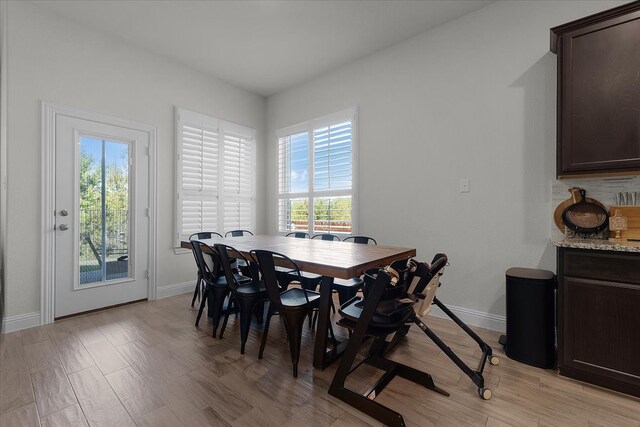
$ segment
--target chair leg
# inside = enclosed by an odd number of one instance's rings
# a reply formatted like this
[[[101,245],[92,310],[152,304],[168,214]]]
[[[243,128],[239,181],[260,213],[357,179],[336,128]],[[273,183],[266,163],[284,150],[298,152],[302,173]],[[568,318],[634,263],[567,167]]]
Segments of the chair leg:
[[[308,310],[294,310],[292,311],[284,311],[280,314],[283,316],[289,342],[291,358],[293,366],[293,376],[297,378],[298,372],[298,363],[299,359],[303,324],[304,326],[304,320],[308,313]]]
[[[240,317],[241,339],[241,354],[245,354],[245,346],[248,336],[250,328],[252,316],[254,308],[260,297],[256,295],[257,296],[246,297],[240,298],[236,300],[240,307]]]
[[[197,276],[196,286],[195,288],[193,297],[191,302],[191,306],[193,309],[195,301],[197,300],[195,299],[200,297],[200,287],[202,278],[201,277],[200,273],[198,271]]]
[[[210,299],[210,289],[206,288],[202,295],[199,309],[195,324],[196,327],[198,327],[200,319],[208,299]]]
[[[270,303],[264,327],[263,332],[258,358],[261,359],[263,358],[263,354],[266,343],[269,327],[271,318],[273,314],[272,307]]]
[[[260,298],[255,305],[254,311],[258,324],[262,324],[264,320],[264,305],[265,301],[261,298]]]
[[[225,298],[227,294],[227,287],[217,286],[213,288],[213,299],[212,322],[212,337],[216,338],[216,335],[220,317],[222,312]]]
[[[237,299],[234,294],[229,295],[229,300],[227,310],[226,310],[222,326],[220,331],[219,338],[222,339],[228,320],[233,304],[237,304]]]

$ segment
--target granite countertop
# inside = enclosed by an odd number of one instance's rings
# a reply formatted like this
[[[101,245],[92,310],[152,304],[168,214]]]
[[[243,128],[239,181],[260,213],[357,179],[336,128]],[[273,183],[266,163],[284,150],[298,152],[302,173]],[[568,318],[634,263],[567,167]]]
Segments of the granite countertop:
[[[554,246],[559,247],[583,249],[612,251],[629,252],[636,252],[640,253],[640,242],[633,242],[631,246],[616,242],[612,242],[606,239],[590,239],[568,238],[564,238],[553,238],[552,242]]]

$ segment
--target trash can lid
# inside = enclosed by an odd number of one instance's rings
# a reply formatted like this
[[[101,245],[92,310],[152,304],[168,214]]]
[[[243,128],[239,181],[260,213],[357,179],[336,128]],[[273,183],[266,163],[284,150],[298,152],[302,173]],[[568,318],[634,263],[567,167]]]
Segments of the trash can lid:
[[[511,267],[506,272],[506,276],[518,278],[538,280],[548,280],[552,279],[556,276],[553,272],[546,270],[527,268],[515,267]]]

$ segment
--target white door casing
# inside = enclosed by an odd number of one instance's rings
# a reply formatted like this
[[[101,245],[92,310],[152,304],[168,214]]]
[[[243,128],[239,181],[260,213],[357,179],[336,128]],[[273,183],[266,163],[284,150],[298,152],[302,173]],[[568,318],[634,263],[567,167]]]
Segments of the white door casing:
[[[58,317],[144,298],[155,299],[155,239],[156,233],[155,198],[155,153],[156,131],[155,127],[92,113],[83,112],[43,103],[43,222],[41,323],[48,323]],[[124,262],[129,272],[127,276],[87,285],[79,282],[79,198],[80,140],[88,137],[107,140],[113,145],[125,147],[129,154],[129,213],[129,259]],[[68,230],[61,230],[61,224],[66,224]],[[62,210],[66,211],[66,216],[59,215]]]
[[[146,215],[148,199],[148,133],[63,115],[56,115],[56,159],[55,294],[55,318],[123,303],[147,298],[148,222]],[[103,196],[109,197],[106,182],[107,162],[116,159],[107,158],[107,152],[116,151],[120,165],[114,167],[127,182],[120,194],[127,193],[128,206],[126,210],[113,211],[109,205],[102,206]],[[108,230],[103,229],[107,222],[102,220],[103,214],[111,216],[111,212],[118,212],[126,226],[119,237],[108,241],[122,240],[127,248],[123,253],[128,258],[121,261],[111,260],[102,253]],[[105,191],[104,195],[96,191],[90,212],[80,208],[82,195],[80,189],[81,152],[85,153],[85,158],[91,161],[95,176],[101,182],[95,187]],[[87,243],[81,226],[81,216],[93,218],[99,229]],[[88,256],[80,257],[80,248],[84,248]]]

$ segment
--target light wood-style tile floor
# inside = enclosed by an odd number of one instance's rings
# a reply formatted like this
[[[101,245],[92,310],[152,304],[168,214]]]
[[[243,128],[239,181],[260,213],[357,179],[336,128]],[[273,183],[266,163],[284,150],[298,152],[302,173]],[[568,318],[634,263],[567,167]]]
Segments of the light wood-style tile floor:
[[[60,321],[44,326],[2,335],[0,359],[0,426],[8,426],[219,426],[305,426],[309,425],[328,426],[378,425],[374,420],[328,395],[327,390],[337,364],[322,372],[311,368],[313,333],[305,327],[299,377],[293,379],[285,333],[280,318],[274,318],[263,360],[256,359],[261,332],[256,324],[252,326],[245,356],[239,354],[239,323],[231,317],[224,339],[212,339],[208,322],[202,322],[199,329],[193,326],[196,312],[189,309],[190,295],[185,294],[161,300],[140,303]],[[407,338],[390,356],[431,373],[438,385],[452,394],[445,397],[397,377],[376,400],[403,413],[408,426],[640,426],[640,400],[583,383],[560,377],[553,371],[535,368],[507,359],[497,342],[498,333],[478,329],[479,334],[492,345],[501,359],[500,366],[487,366],[484,379],[493,392],[492,400],[484,401],[477,396],[475,386],[417,328],[413,328]],[[476,344],[450,321],[431,317],[428,324],[459,354],[474,367],[480,352]],[[365,365],[349,378],[351,388],[367,388],[378,371]]]

